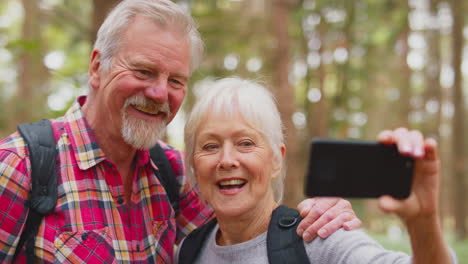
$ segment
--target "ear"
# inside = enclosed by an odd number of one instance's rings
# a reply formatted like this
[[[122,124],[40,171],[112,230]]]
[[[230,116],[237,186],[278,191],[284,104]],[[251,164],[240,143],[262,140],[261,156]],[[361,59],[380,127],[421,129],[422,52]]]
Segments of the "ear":
[[[286,148],[284,144],[281,144],[280,149],[281,153],[281,157],[284,161],[286,150]]]
[[[195,167],[196,167],[194,159],[194,157],[192,157],[191,164],[191,166],[189,166],[187,163],[186,165],[188,169],[190,167],[193,178],[197,183],[199,179],[199,178],[197,173],[195,173],[196,169]],[[195,185],[195,183],[192,184]]]
[[[279,158],[275,158],[273,166],[273,178],[276,178],[282,170],[284,158],[285,158],[286,148],[284,144],[281,144],[280,147],[280,152],[281,156]]]
[[[99,88],[100,84],[100,65],[101,67],[100,60],[100,52],[96,49],[92,51],[92,52],[90,60],[89,70],[88,75],[89,73],[89,83],[91,87],[91,89],[95,89]]]

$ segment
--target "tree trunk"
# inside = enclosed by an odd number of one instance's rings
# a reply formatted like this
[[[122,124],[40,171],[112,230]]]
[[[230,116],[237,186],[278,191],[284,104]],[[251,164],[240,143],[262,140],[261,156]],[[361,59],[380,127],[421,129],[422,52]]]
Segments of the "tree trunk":
[[[432,104],[438,104],[438,111],[434,113],[426,111],[426,116],[424,123],[423,131],[426,136],[438,139],[439,150],[442,167],[442,176],[452,175],[450,168],[452,166],[443,166],[451,160],[451,149],[447,138],[440,135],[439,129],[443,123],[442,113],[441,108],[445,100],[441,85],[440,84],[441,56],[440,33],[439,28],[431,28],[426,31],[425,34],[428,45],[427,64],[425,70],[425,79],[426,91],[424,95],[426,107]],[[440,209],[441,215],[445,216],[452,215],[453,217],[451,202],[449,195],[449,188],[450,186],[447,177],[442,177],[441,182]],[[429,8],[431,18],[437,17],[439,0],[431,0]]]
[[[314,129],[314,135],[318,137],[328,137],[328,131],[329,127],[328,126],[329,112],[328,99],[325,93],[325,85],[326,75],[327,75],[324,63],[320,63],[320,64],[317,70],[319,86],[319,89],[321,94],[321,98],[316,104],[312,115],[309,122],[315,122]],[[319,50],[319,53],[322,54],[324,47],[325,38],[323,38],[323,32],[320,33],[322,44]]]
[[[320,62],[320,64],[317,69],[313,71],[316,75],[318,88],[320,92],[321,96],[320,100],[314,103],[310,102],[306,95],[311,87],[308,85],[304,97],[306,101],[305,106],[306,113],[307,119],[307,126],[308,136],[306,139],[308,140],[314,137],[328,137],[328,120],[329,116],[328,109],[328,99],[325,94],[325,89],[326,71],[324,63]],[[322,44],[321,45],[318,51],[319,55],[323,53],[325,45],[325,29],[324,22],[322,22],[318,25],[317,32],[317,36]],[[308,83],[310,84],[312,81],[312,71],[308,69]],[[304,57],[307,57],[308,50],[307,45],[307,39],[304,39],[304,45],[306,50]]]
[[[454,171],[453,178],[453,198],[455,218],[455,225],[456,237],[463,240],[467,235],[466,223],[467,213],[466,199],[465,166],[466,161],[465,152],[465,126],[464,122],[465,116],[464,112],[465,108],[464,96],[462,88],[462,74],[461,69],[463,45],[463,31],[464,21],[463,2],[458,0],[452,0],[451,3],[453,17],[452,44],[452,65],[454,72],[453,97],[454,103],[453,130],[453,152],[452,167]]]
[[[441,54],[440,49],[440,37],[439,28],[434,29],[428,29],[425,33],[428,45],[428,50],[427,63],[425,71],[425,77],[427,90],[425,94],[425,103],[437,102],[440,110],[442,102],[442,93],[440,83],[439,81],[440,77]],[[441,111],[438,111],[430,114],[425,122],[424,132],[429,136],[436,138],[439,138],[439,129],[441,122]],[[437,17],[437,8],[438,0],[430,0],[430,13],[432,17]]]
[[[18,62],[18,86],[16,94],[12,101],[15,111],[10,122],[10,126],[14,127],[18,123],[35,121],[43,115],[46,108],[45,104],[47,91],[44,85],[48,77],[48,72],[42,61],[44,56],[44,50],[41,39],[41,22],[40,12],[37,1],[23,0],[22,4],[24,12],[24,20],[22,28],[22,40],[24,44],[20,52]]]
[[[289,206],[296,207],[298,202],[302,198],[303,175],[297,163],[298,148],[297,143],[297,132],[292,120],[292,116],[295,110],[295,101],[294,90],[290,85],[288,78],[289,72],[290,46],[290,42],[288,30],[288,17],[292,5],[291,1],[283,0],[274,0],[272,10],[272,22],[273,32],[276,43],[273,62],[274,68],[273,73],[276,85],[278,106],[285,128],[285,133],[287,152],[286,156],[287,170],[287,180],[285,186],[285,196],[284,203]]]
[[[338,47],[346,49],[348,55],[348,59],[342,64],[336,63],[337,74],[338,78],[339,85],[338,86],[339,90],[336,97],[336,100],[334,100],[334,104],[338,106],[344,110],[348,115],[355,111],[349,107],[348,100],[351,98],[352,94],[349,90],[350,76],[350,71],[351,47],[353,43],[353,26],[355,15],[355,1],[344,1],[345,5],[347,16],[344,26],[343,31],[345,38],[339,43]],[[340,137],[348,137],[349,133],[348,133],[350,126],[349,122],[340,122],[340,131],[339,133]]]
[[[91,28],[90,37],[91,43],[94,43],[96,38],[97,33],[101,25],[111,9],[118,4],[121,0],[93,0],[92,4],[93,4],[92,24]]]
[[[402,24],[399,42],[401,46],[400,63],[400,98],[399,102],[400,102],[398,117],[398,122],[397,126],[409,127],[408,116],[411,110],[410,106],[411,88],[411,76],[412,72],[407,62],[408,52],[409,54],[408,36],[410,31],[408,21],[409,9],[408,4],[405,0],[404,8],[406,14],[403,19]]]

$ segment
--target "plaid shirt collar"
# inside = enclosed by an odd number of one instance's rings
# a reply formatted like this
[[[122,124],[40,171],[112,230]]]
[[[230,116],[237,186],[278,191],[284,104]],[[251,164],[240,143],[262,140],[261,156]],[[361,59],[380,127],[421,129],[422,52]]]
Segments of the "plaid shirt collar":
[[[84,115],[81,108],[86,100],[86,96],[80,96],[77,100],[67,112],[64,117],[65,123],[64,127],[68,135],[72,149],[76,158],[78,166],[81,170],[86,170],[94,166],[107,159],[102,149],[100,148],[96,138]],[[138,150],[136,154],[137,161],[137,165],[142,166],[150,162],[149,150]],[[157,169],[157,168],[152,161],[150,165]]]

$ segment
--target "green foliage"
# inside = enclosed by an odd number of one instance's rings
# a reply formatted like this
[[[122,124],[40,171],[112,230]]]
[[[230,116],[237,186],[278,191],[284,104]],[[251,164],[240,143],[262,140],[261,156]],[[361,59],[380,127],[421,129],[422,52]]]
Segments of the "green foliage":
[[[468,239],[464,239],[466,240],[458,241],[454,241],[450,243],[452,246],[458,258],[459,262],[459,264],[468,264]]]
[[[378,28],[371,34],[370,44],[374,46],[379,46],[386,45],[391,39],[392,35],[388,28],[382,27]]]
[[[35,53],[39,52],[40,46],[40,40],[32,40],[16,39],[18,40],[13,40],[8,43],[5,47],[7,49],[11,50],[11,51],[16,53],[26,51],[26,52]]]

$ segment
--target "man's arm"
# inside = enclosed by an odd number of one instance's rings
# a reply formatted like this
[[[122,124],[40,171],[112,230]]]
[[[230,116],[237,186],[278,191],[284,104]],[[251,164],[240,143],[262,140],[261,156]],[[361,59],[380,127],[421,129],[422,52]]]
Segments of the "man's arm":
[[[214,213],[212,209],[201,198],[192,186],[187,182],[183,187],[181,191],[182,197],[181,195],[180,208],[180,212],[177,218],[177,238],[176,243],[180,243],[182,239],[186,236],[192,231],[198,227],[206,223],[214,217]]]
[[[346,200],[338,198],[312,198],[304,200],[297,206],[303,219],[299,225],[297,231],[298,235],[303,237],[306,242],[309,242],[318,236],[322,238],[326,238],[333,233],[342,227],[346,230],[353,230],[358,228],[361,226],[361,222],[357,217],[353,210],[350,202]]]
[[[0,262],[7,262],[11,261],[16,249],[17,244],[23,228],[28,213],[28,209],[25,205],[29,195],[30,183],[30,178],[27,177],[25,159],[10,151],[1,149],[0,152]]]
[[[175,176],[180,185],[179,198],[179,214],[177,217],[176,226],[177,224],[176,244],[179,244],[185,236],[198,227],[204,224],[214,217],[214,212],[199,195],[197,191],[185,174],[184,153],[175,149],[163,142],[158,142],[165,152],[166,156],[171,164]]]

